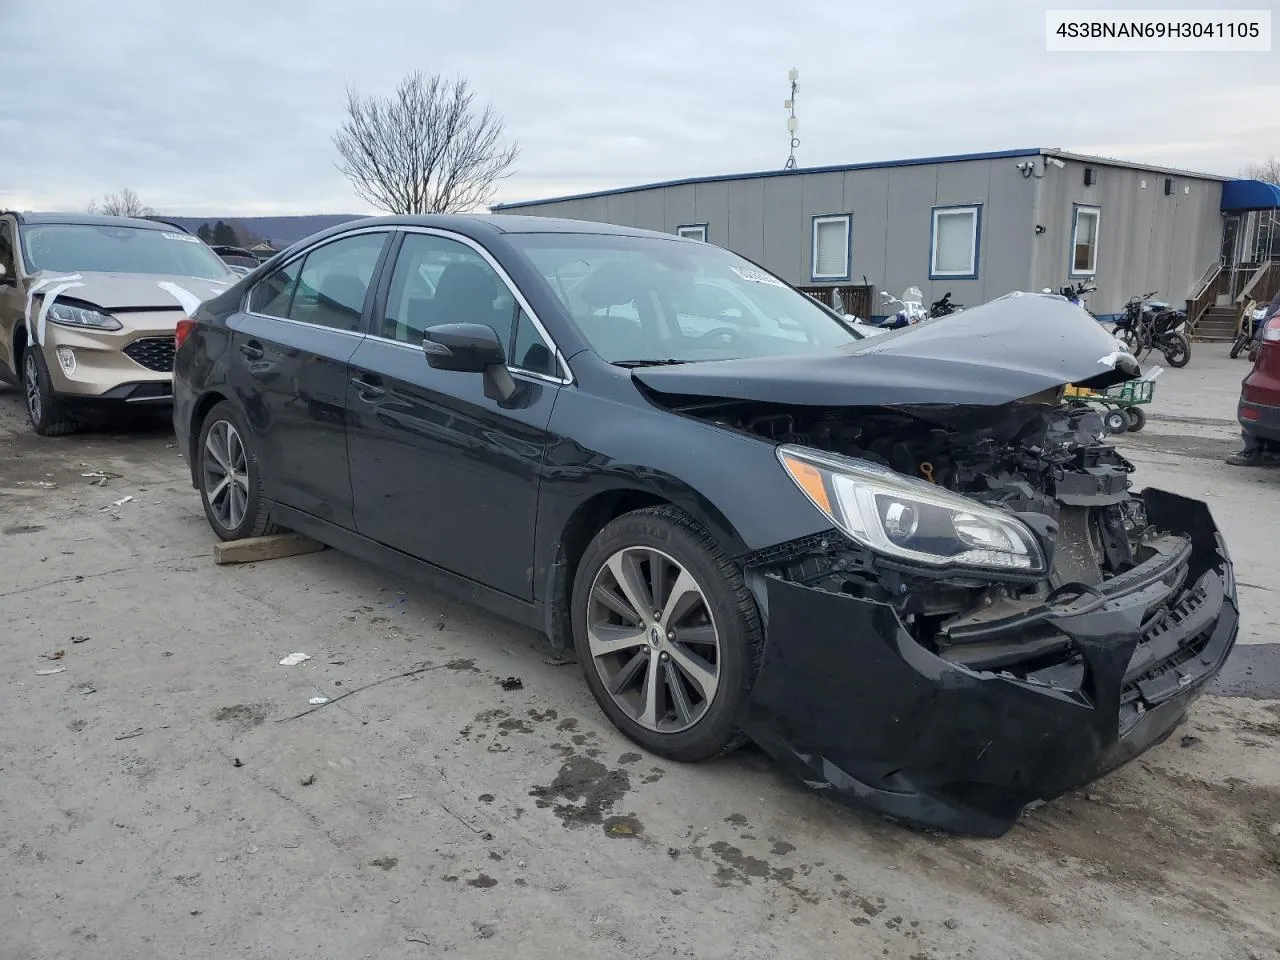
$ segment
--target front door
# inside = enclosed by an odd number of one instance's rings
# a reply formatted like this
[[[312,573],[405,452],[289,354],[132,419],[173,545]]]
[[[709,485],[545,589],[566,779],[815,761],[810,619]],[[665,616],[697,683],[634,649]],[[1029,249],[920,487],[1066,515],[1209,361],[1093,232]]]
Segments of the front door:
[[[553,352],[508,285],[484,255],[466,242],[436,233],[407,232],[374,319],[373,335],[360,344],[352,358],[348,400],[350,457],[356,526],[360,534],[520,599],[533,599],[533,551],[539,486],[548,425],[561,380]],[[504,407],[484,396],[482,375],[431,369],[421,348],[423,330],[430,325],[455,322],[484,323],[494,328],[507,346],[509,363],[520,390]]]
[[[389,231],[353,234],[312,249],[307,255],[287,263],[253,287],[246,312],[235,315],[227,322],[232,331],[228,363],[228,384],[244,401],[247,416],[258,443],[267,498],[349,529],[353,527],[352,493],[347,460],[347,410],[348,363],[362,341],[366,303]]]
[[[25,297],[19,277],[16,226],[12,218],[0,217],[0,379],[10,378],[17,382],[22,378],[12,353],[13,334],[17,326],[21,324],[25,315]]]

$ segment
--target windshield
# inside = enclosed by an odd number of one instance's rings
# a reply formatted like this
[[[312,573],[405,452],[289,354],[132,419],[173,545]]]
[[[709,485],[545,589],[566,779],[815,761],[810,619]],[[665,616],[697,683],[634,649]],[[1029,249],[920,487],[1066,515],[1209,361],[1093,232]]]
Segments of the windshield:
[[[832,312],[741,257],[710,244],[598,234],[523,234],[510,237],[548,283],[595,352],[608,362],[627,364],[717,360],[829,351],[862,338]]]
[[[169,275],[224,281],[235,276],[216,254],[199,238],[185,233],[123,225],[57,224],[35,224],[22,229],[23,256],[31,272],[43,270],[63,273],[86,272]]]

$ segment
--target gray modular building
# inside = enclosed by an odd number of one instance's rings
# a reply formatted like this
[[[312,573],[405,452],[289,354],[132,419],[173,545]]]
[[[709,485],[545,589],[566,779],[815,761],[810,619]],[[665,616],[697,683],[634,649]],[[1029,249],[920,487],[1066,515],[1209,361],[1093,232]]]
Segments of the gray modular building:
[[[1156,290],[1169,302],[1180,303],[1203,289],[1215,266],[1246,252],[1224,250],[1224,221],[1250,216],[1247,210],[1230,210],[1225,185],[1232,184],[1237,202],[1280,206],[1280,200],[1246,182],[1041,148],[696,178],[552,199],[496,205],[492,211],[554,216],[640,227],[706,240],[742,254],[795,285],[808,289],[866,283],[896,296],[912,284],[921,288],[928,303],[950,290],[956,302],[972,306],[1015,290],[1055,289],[1087,277],[1098,285],[1086,303],[1100,317],[1118,314],[1131,295]]]

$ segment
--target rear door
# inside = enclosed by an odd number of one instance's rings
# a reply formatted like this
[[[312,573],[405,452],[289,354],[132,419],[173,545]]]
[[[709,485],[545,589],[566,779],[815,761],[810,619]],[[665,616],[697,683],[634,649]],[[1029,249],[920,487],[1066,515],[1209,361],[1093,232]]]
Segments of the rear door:
[[[351,361],[349,444],[357,530],[365,536],[516,597],[531,600],[537,498],[552,406],[566,378],[555,350],[526,303],[492,259],[475,243],[442,231],[406,231],[393,268],[385,270],[387,293],[380,298],[372,335],[360,344]],[[484,323],[497,330],[520,392],[504,407],[484,396],[482,375],[431,369],[421,348],[423,330],[431,325],[458,322]]]
[[[228,321],[232,331],[228,376],[229,385],[240,400],[259,445],[267,497],[351,530],[353,526],[351,483],[347,460],[347,408],[348,363],[363,339],[367,307],[390,231],[375,230],[346,234],[320,244],[279,267],[251,289],[246,311]]]

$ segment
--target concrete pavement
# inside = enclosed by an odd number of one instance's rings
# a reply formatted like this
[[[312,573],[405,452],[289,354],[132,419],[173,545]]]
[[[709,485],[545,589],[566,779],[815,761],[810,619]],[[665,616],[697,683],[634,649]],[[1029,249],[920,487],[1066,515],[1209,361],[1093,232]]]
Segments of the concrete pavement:
[[[170,437],[162,430],[41,440],[25,430],[16,391],[0,393],[0,864],[0,960],[315,958],[780,958],[831,956],[903,958],[1280,958],[1280,711],[1272,669],[1236,678],[1250,696],[1205,698],[1181,734],[1099,783],[1034,810],[1003,840],[968,840],[910,830],[828,802],[749,748],[715,763],[686,768],[644,755],[607,725],[573,664],[560,664],[536,636],[332,551],[241,567],[214,567],[211,536]],[[1280,475],[1234,470],[1219,462],[1234,446],[1228,383],[1246,364],[1227,365],[1199,350],[1189,369],[1167,373],[1146,431],[1121,439],[1143,482],[1210,499],[1240,567],[1247,651],[1270,657],[1277,623],[1276,498]],[[313,699],[377,683],[299,717]],[[82,475],[96,470],[120,475],[101,488]],[[313,658],[293,668],[277,663],[294,650]],[[498,680],[519,676],[523,688],[505,692]]]

